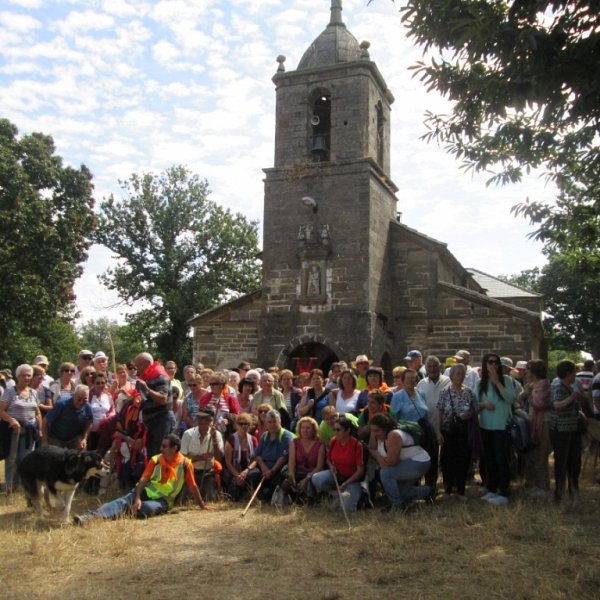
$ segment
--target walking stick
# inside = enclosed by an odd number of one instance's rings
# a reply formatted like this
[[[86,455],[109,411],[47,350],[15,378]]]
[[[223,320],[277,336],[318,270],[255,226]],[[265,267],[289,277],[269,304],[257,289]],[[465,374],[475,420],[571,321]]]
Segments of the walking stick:
[[[7,496],[15,489],[14,480],[17,475],[17,463],[19,440],[21,432],[20,424],[15,432],[16,438],[14,441],[14,447],[15,448],[11,447],[10,459],[13,465],[13,472],[9,490],[8,482],[6,486]]]
[[[254,500],[261,488],[265,480],[265,476],[263,476],[261,480],[249,501],[245,509],[241,515],[241,517],[244,517]]]
[[[199,487],[201,495],[202,493],[202,488],[205,477],[207,470],[207,462],[209,461],[204,461],[204,467]],[[214,413],[212,422],[211,427],[218,431],[216,426],[218,410],[218,401]],[[213,452],[213,471],[214,469],[214,464],[215,456],[214,447],[214,443],[210,434],[210,428],[208,434]]]
[[[336,486],[339,498],[339,501],[343,511],[345,517],[349,527],[350,530],[351,528],[351,524],[347,515],[347,514],[344,501],[340,487],[337,478],[337,474],[334,474],[333,476]]]
[[[111,355],[113,367],[114,376],[116,377],[116,356],[114,347],[110,331],[107,330],[107,333],[110,346],[111,350]]]

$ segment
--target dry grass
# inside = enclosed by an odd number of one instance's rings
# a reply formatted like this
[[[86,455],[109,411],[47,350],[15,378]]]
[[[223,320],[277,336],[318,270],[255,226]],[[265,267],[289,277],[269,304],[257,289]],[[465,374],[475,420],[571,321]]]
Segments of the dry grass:
[[[600,585],[600,488],[592,484],[589,470],[578,503],[561,506],[516,498],[509,507],[494,507],[474,498],[464,505],[453,500],[441,501],[436,508],[415,507],[407,513],[382,516],[377,509],[350,515],[353,526],[350,532],[342,515],[319,508],[294,507],[282,510],[257,505],[242,519],[243,506],[223,503],[217,513],[202,512],[194,508],[180,508],[167,515],[144,521],[95,522],[84,528],[58,526],[58,515],[38,519],[25,507],[24,496],[0,497],[0,537],[3,546],[0,585],[2,598],[86,599],[99,598],[213,598],[242,599],[300,598],[326,600],[365,598],[505,598],[510,599],[597,598]],[[97,504],[96,500],[82,498],[74,500],[74,514]]]

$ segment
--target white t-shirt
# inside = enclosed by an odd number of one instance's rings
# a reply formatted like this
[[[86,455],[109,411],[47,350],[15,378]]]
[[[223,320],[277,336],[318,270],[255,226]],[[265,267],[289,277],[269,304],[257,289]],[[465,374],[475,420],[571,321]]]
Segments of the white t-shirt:
[[[336,400],[336,409],[340,416],[344,415],[348,412],[356,411],[356,407],[358,399],[360,392],[356,389],[354,394],[351,398],[347,399],[342,399],[342,390],[340,390],[337,395]]]
[[[413,437],[409,434],[399,429],[394,429],[387,435],[397,435],[396,432],[400,434],[402,438],[403,444],[400,454],[400,461],[410,459],[419,462],[425,462],[430,460],[430,456],[421,446],[415,445]],[[382,457],[387,457],[386,441],[378,441],[377,450]]]
[[[93,419],[92,431],[97,431],[100,423],[105,416],[110,410],[112,406],[112,401],[109,394],[101,394],[100,398],[92,396],[89,402],[92,411]]]

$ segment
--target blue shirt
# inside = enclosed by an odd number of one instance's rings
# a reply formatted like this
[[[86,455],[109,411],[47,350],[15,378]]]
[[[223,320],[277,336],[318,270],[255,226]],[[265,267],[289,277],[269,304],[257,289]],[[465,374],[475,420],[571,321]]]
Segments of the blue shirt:
[[[62,441],[70,440],[75,437],[82,434],[86,423],[94,421],[91,407],[87,401],[80,409],[75,407],[71,395],[57,400],[53,408],[46,414],[45,419],[50,423],[49,432],[49,437],[58,439]]]
[[[484,402],[492,402],[495,406],[494,410],[482,409],[479,415],[480,427],[487,430],[496,430],[505,431],[507,421],[511,414],[511,405],[517,401],[517,392],[512,378],[507,375],[503,375],[503,384],[504,388],[501,394],[496,391],[489,380],[485,393],[481,388],[481,380],[476,381],[474,392],[479,403]]]
[[[415,388],[416,395],[414,402],[410,397],[407,392],[403,389],[395,393],[392,398],[391,407],[398,420],[418,422],[422,418],[427,418],[428,414],[428,410],[424,395],[421,391]]]
[[[293,439],[293,435],[288,431],[282,428],[278,433],[274,440],[271,440],[271,434],[267,431],[262,435],[258,446],[255,452],[255,456],[261,456],[265,464],[268,468],[272,468],[280,457],[288,457],[289,453],[289,442]]]

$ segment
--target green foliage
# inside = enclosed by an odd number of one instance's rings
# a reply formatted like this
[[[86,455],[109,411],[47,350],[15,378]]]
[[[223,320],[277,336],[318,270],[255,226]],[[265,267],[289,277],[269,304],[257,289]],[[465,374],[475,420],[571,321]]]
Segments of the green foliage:
[[[80,346],[93,352],[103,351],[109,358],[110,369],[114,368],[112,362],[111,338],[114,349],[116,364],[123,364],[132,359],[140,353],[146,351],[153,352],[153,348],[144,344],[138,336],[138,332],[129,325],[119,325],[117,321],[105,317],[101,317],[96,320],[89,320],[77,329]]]
[[[86,260],[90,242],[86,238],[93,230],[94,222],[91,174],[83,164],[79,169],[62,166],[62,159],[54,154],[55,148],[52,137],[35,133],[18,138],[18,129],[6,119],[0,119],[0,221],[3,225],[0,240],[0,271],[2,275],[3,307],[0,313],[0,363],[11,365],[32,360],[35,354],[42,352],[59,360],[72,359],[70,355],[75,338],[70,325],[74,302],[73,284],[82,272],[80,265]]]
[[[531,269],[525,270],[518,274],[508,275],[500,275],[499,279],[520,287],[531,292],[539,293],[539,281],[541,274],[541,270],[537,267]]]
[[[575,351],[571,351],[564,349],[557,349],[548,351],[548,379],[553,380],[556,376],[556,365],[563,360],[567,359],[572,361],[576,364],[583,363],[585,360],[584,356],[579,352]]]
[[[111,196],[102,203],[94,240],[112,250],[120,260],[118,266],[108,269],[101,278],[104,284],[117,291],[124,302],[145,302],[146,308],[128,319],[131,325],[151,346],[155,346],[157,355],[164,360],[171,359],[181,364],[191,361],[191,345],[189,321],[192,317],[233,296],[249,292],[258,288],[260,271],[257,259],[257,222],[248,221],[242,214],[234,214],[208,199],[208,184],[182,166],[175,166],[159,174],[132,175],[129,180],[120,183],[127,197],[121,201]]]
[[[570,1],[525,0],[510,2],[491,0],[408,0],[402,11],[409,37],[433,55],[428,63],[421,61],[412,68],[428,90],[437,90],[454,104],[450,115],[427,114],[428,133],[423,138],[443,143],[450,152],[463,161],[464,168],[476,172],[492,172],[490,183],[520,182],[524,172],[539,168],[545,169],[547,178],[557,184],[558,194],[555,205],[528,201],[513,208],[513,212],[528,219],[538,227],[533,236],[545,243],[547,249],[600,260],[599,239],[600,207],[600,3],[596,0]]]
[[[545,306],[544,327],[551,340],[551,348],[567,351],[587,351],[597,359],[600,355],[600,289],[600,275],[594,267],[594,261],[583,258],[575,262],[569,257],[563,254],[550,254],[548,263],[541,270],[535,269],[524,271],[520,275],[500,276],[505,280],[545,296]]]

